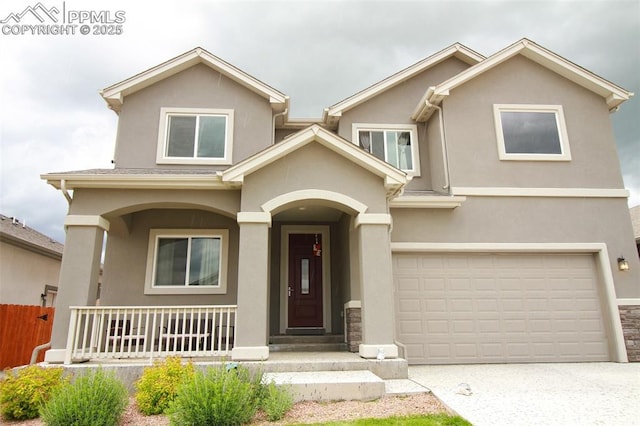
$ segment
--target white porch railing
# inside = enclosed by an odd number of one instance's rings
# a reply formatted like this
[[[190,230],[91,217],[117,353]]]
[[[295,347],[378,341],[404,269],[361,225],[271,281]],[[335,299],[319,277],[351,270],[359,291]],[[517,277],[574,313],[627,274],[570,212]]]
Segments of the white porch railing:
[[[235,338],[237,305],[225,305],[221,306],[145,306],[125,307],[119,306],[71,307],[71,314],[65,359],[65,364],[69,364],[73,361],[92,359],[131,358],[149,358],[171,356],[198,357],[207,356],[225,356],[230,354]]]

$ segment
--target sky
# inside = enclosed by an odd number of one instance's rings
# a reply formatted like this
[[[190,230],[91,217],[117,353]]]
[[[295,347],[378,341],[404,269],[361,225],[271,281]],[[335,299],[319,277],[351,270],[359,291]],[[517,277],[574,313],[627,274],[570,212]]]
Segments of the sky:
[[[112,167],[118,117],[98,94],[100,90],[199,46],[291,97],[289,117],[320,117],[323,109],[458,41],[486,57],[525,37],[637,95],[622,105],[612,118],[625,187],[630,191],[629,207],[640,204],[640,0],[626,1],[392,1],[218,1],[170,0],[154,2],[109,0],[40,0],[45,9],[64,11],[68,20],[75,11],[75,33],[43,35],[0,33],[0,213],[15,217],[57,241],[64,242],[63,222],[69,206],[63,195],[40,179],[42,173]],[[91,12],[109,21],[119,20],[121,34],[80,34],[80,12]],[[38,0],[6,0],[0,3],[0,21],[38,5]],[[34,16],[24,15],[19,24],[36,24]]]

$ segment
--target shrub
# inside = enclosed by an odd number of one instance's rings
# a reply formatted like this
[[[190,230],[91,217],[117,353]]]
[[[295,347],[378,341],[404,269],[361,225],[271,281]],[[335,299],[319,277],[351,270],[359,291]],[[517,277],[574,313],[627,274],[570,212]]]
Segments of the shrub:
[[[128,404],[128,394],[124,385],[113,374],[109,374],[100,369],[77,377],[73,383],[59,388],[41,410],[41,418],[47,426],[117,426]]]
[[[238,425],[247,423],[255,416],[260,400],[262,374],[251,374],[249,370],[241,366],[230,370],[225,367],[208,368],[205,372],[197,372],[192,379],[184,383],[180,388],[176,397],[169,410],[171,424],[177,426],[188,425],[193,426],[204,425]]]
[[[264,385],[262,394],[261,407],[267,416],[268,421],[277,421],[281,420],[293,405],[293,397],[289,388],[281,387],[277,387],[272,381],[268,384]]]
[[[192,378],[194,374],[194,365],[190,363],[183,365],[179,357],[169,357],[164,362],[158,361],[153,366],[145,368],[141,377],[136,383],[137,390],[135,397],[139,411],[145,415],[152,415],[164,413],[176,396],[179,386],[187,380]]]
[[[8,420],[22,420],[36,418],[42,405],[48,400],[53,391],[59,387],[65,382],[62,376],[63,372],[63,368],[45,368],[34,365],[22,369],[11,371],[7,371],[7,377],[0,382],[0,411],[3,417]]]

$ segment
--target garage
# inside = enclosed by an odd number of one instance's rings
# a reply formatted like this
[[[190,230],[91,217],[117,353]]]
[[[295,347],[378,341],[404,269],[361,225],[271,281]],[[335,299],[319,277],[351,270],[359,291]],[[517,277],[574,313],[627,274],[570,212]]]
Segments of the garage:
[[[396,337],[406,348],[409,364],[438,364],[610,361],[601,293],[593,254],[523,253],[403,253],[393,254],[396,326]]]

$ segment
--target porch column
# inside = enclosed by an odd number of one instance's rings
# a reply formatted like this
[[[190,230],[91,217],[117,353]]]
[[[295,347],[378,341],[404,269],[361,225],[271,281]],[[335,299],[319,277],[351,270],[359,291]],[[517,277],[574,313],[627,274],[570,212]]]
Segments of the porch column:
[[[362,328],[362,342],[359,346],[359,354],[364,358],[376,358],[380,352],[386,358],[394,358],[398,356],[398,348],[394,343],[393,285],[390,239],[389,230],[392,217],[388,214],[367,214],[361,213],[356,217],[355,226],[359,228],[360,242],[360,285]]]
[[[45,354],[45,361],[55,363],[64,361],[69,329],[70,313],[69,306],[93,306],[96,302],[104,232],[109,230],[109,222],[101,216],[77,215],[68,215],[65,221],[66,234],[59,280],[58,293],[55,304],[56,309],[51,339],[51,348]]]
[[[257,212],[240,212],[237,216],[237,221],[239,225],[239,245],[237,310],[235,340],[232,355],[232,360],[264,360],[269,357],[268,338],[268,273],[269,251],[269,229],[271,225],[271,213]]]

